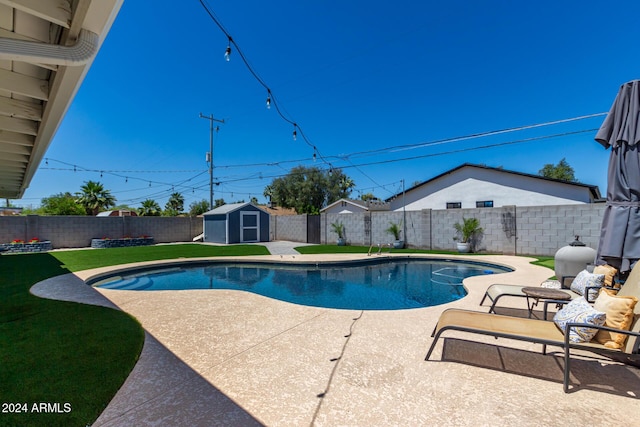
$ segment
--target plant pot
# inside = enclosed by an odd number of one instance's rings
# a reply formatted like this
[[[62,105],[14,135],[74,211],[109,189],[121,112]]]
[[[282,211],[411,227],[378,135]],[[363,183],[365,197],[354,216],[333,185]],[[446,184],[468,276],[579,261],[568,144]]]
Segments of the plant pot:
[[[340,246],[345,246],[346,244],[346,242],[344,238],[338,238],[337,241],[337,245]]]
[[[459,253],[469,253],[471,250],[470,243],[468,242],[457,242],[456,245],[457,245],[457,249]]]
[[[395,240],[393,244],[394,249],[400,249],[404,248],[404,241],[402,240]]]

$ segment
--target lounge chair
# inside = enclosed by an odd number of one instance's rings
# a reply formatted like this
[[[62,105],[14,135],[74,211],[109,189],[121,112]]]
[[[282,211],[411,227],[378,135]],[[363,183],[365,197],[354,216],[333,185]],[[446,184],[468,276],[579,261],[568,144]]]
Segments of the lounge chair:
[[[567,330],[586,326],[613,333],[622,334],[627,337],[626,342],[622,348],[615,349],[593,340],[583,343],[570,342],[570,333],[565,333],[552,321],[523,318],[459,309],[448,309],[442,313],[432,335],[434,339],[424,360],[429,360],[438,340],[445,331],[449,330],[460,331],[542,344],[542,353],[546,355],[546,346],[551,345],[563,348],[564,352],[564,378],[563,383],[564,391],[568,393],[570,371],[571,349],[583,349],[629,363],[635,364],[640,358],[640,304],[635,304],[629,331],[605,326],[586,325],[582,323],[570,323],[566,325]],[[640,267],[635,267],[617,295],[623,297],[640,297]]]
[[[487,298],[492,302],[488,313],[495,313],[495,308],[499,300],[503,297],[518,297],[525,298],[528,296],[521,290],[527,286],[523,285],[502,284],[493,284],[488,287],[480,303],[482,306]],[[559,281],[560,287],[558,289],[568,294],[572,299],[584,296],[580,293],[575,292],[570,288],[571,280],[575,279],[575,276],[565,276]],[[611,267],[614,271],[607,277],[605,277],[605,286],[612,288],[613,286],[612,279],[617,271]],[[587,287],[585,290],[585,295],[590,296],[597,292],[594,287]],[[605,266],[601,268],[605,271]]]

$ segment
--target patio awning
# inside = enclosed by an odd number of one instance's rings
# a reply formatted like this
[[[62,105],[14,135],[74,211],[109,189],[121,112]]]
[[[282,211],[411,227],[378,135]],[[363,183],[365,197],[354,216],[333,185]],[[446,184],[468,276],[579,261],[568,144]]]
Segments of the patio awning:
[[[121,7],[123,0],[0,0],[0,198],[20,199],[28,187],[82,81]]]

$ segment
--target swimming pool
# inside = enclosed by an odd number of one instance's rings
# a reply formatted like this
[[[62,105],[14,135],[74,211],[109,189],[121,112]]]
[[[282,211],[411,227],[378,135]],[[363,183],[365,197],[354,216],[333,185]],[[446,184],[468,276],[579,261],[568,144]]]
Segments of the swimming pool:
[[[467,295],[461,281],[467,277],[513,271],[507,267],[475,262],[444,260],[420,260],[414,259],[379,260],[372,262],[293,265],[289,264],[243,263],[214,263],[135,271],[125,275],[100,280],[92,285],[107,289],[139,291],[157,291],[199,289],[226,289],[253,292],[267,297],[302,305],[342,309],[375,310],[391,310],[426,307],[442,304],[459,299]]]

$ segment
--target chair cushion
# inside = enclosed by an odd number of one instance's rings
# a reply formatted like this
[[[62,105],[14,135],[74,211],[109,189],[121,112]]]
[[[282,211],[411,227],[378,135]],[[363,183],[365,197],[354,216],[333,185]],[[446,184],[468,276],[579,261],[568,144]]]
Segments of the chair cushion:
[[[574,299],[562,309],[555,314],[553,320],[558,327],[566,334],[566,325],[569,323],[583,323],[591,325],[602,326],[605,322],[606,313],[595,310],[584,298],[579,297]],[[591,328],[587,326],[574,327],[569,330],[569,341],[575,343],[589,342],[595,336],[598,331],[596,328]]]
[[[629,330],[634,316],[634,308],[639,300],[634,296],[618,296],[612,291],[606,289],[602,289],[594,304],[594,310],[606,312],[606,318],[604,326],[625,330]],[[595,336],[595,341],[609,348],[616,349],[622,348],[628,336],[623,334],[599,330]]]
[[[611,288],[614,284],[613,280],[617,272],[616,268],[609,265],[599,265],[594,267],[593,274],[604,274],[604,285]]]
[[[590,273],[583,269],[576,277],[570,285],[570,289],[577,294],[585,296],[585,298],[592,301],[597,295],[596,290],[590,290],[590,295],[585,295],[585,289],[588,287],[602,287],[604,282],[605,274],[598,274]]]

